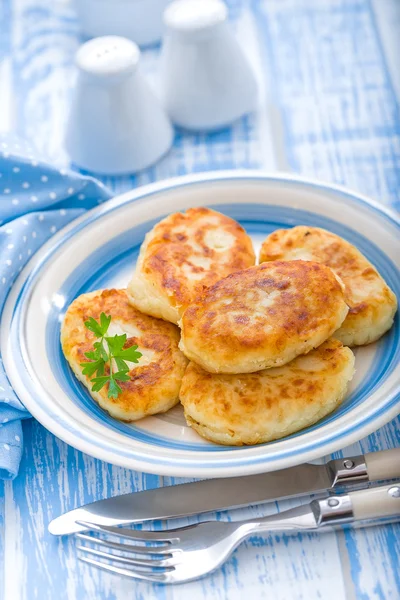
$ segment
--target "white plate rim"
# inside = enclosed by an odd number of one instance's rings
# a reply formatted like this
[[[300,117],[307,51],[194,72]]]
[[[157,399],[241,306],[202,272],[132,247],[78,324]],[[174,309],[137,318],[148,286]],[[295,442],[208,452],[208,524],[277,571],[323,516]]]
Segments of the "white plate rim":
[[[11,325],[13,310],[18,299],[19,292],[25,285],[30,275],[46,256],[65,240],[66,235],[76,233],[90,222],[103,214],[127,202],[147,202],[148,197],[157,193],[183,186],[198,183],[228,180],[271,180],[296,183],[296,182],[315,187],[322,191],[337,191],[353,199],[365,203],[387,217],[400,228],[400,220],[395,213],[363,195],[355,193],[342,186],[323,182],[290,174],[265,173],[260,171],[238,170],[236,171],[221,171],[174,178],[141,187],[118,196],[104,204],[89,211],[73,221],[54,236],[36,253],[17,279],[7,299],[1,323],[2,337],[1,348],[8,348],[4,341],[7,330]],[[163,475],[188,476],[190,471],[184,466],[158,465],[154,467],[137,459],[128,460],[115,455],[110,455],[109,450],[103,451],[91,443],[66,433],[62,423],[54,422],[47,418],[47,414],[38,408],[18,383],[17,372],[10,352],[6,351],[2,353],[6,369],[17,392],[30,412],[46,427],[60,438],[82,451],[109,462],[134,469]],[[367,423],[330,444],[328,452],[333,452],[356,441],[380,427],[398,414],[398,389],[397,396],[389,408],[374,418],[372,422]],[[205,468],[194,476],[216,477],[256,473],[267,470],[258,464],[252,468],[248,466],[244,468],[235,467],[233,472],[227,468],[221,473],[215,468]],[[274,463],[274,468],[282,468],[317,458],[326,453],[320,449],[301,453],[297,456],[279,460]]]

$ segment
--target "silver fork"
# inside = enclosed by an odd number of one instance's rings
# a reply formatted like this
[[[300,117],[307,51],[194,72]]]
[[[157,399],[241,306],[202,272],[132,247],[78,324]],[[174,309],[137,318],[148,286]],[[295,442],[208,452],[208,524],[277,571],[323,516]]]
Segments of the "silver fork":
[[[136,579],[141,579],[157,583],[179,583],[199,578],[220,567],[240,543],[251,535],[275,531],[288,531],[295,532],[304,531],[327,530],[348,525],[365,526],[391,522],[400,520],[400,481],[395,484],[362,490],[343,495],[331,496],[326,499],[314,500],[308,504],[273,515],[254,520],[232,522],[208,521],[186,527],[161,531],[146,531],[98,525],[80,521],[79,524],[93,531],[110,534],[127,539],[130,543],[122,543],[81,533],[75,536],[85,542],[90,542],[91,546],[79,545],[77,549],[85,555],[78,557],[84,562],[110,572]],[[110,549],[111,552],[92,548],[93,544]],[[110,564],[104,560],[121,565]]]

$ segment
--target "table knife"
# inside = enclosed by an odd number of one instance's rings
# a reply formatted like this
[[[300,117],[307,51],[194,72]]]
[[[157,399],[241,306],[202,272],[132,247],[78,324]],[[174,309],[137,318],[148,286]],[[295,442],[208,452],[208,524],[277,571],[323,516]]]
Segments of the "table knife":
[[[52,535],[65,535],[83,531],[85,527],[77,524],[77,521],[85,521],[100,525],[118,525],[182,517],[214,511],[241,508],[246,506],[265,503],[280,499],[345,490],[349,487],[365,487],[371,482],[400,478],[400,448],[341,459],[333,460],[321,465],[306,464],[270,473],[220,479],[205,480],[132,493],[94,502],[68,512],[51,521],[48,528]]]

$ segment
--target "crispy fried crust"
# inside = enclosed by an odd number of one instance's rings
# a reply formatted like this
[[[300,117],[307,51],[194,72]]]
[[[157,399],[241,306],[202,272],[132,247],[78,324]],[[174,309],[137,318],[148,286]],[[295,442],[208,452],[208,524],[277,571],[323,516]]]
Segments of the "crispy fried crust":
[[[189,363],[183,379],[180,394],[180,400],[184,407],[187,423],[203,437],[219,444],[230,445],[252,445],[282,438],[313,424],[334,410],[344,399],[348,385],[354,374],[354,356],[350,349],[342,346],[339,341],[331,339],[305,356],[300,356],[285,366],[266,370],[251,374],[231,375],[210,374],[194,363]]]
[[[354,246],[338,236],[323,229],[304,226],[298,226],[291,229],[274,231],[263,243],[260,256],[260,262],[297,259],[310,260],[324,264],[330,267],[339,275],[345,286],[345,299],[350,311],[340,329],[335,333],[335,337],[350,346],[367,344],[377,340],[392,326],[397,307],[397,301],[396,297],[375,268]]]
[[[206,290],[201,297],[186,310],[181,321],[182,335],[180,346],[186,356],[208,371],[218,373],[247,373],[285,364],[297,356],[308,352],[322,343],[341,325],[348,311],[343,295],[342,285],[331,269],[320,264],[303,261],[278,261],[249,268],[230,275]]]
[[[192,208],[183,213],[175,213],[162,220],[147,234],[142,246],[134,275],[128,287],[129,300],[132,305],[147,314],[177,323],[184,310],[197,295],[223,277],[235,271],[254,265],[255,257],[251,240],[242,227],[233,219],[207,208]]]
[[[68,308],[61,329],[61,341],[64,354],[76,376],[89,390],[94,399],[115,418],[126,421],[133,421],[154,414],[167,411],[177,403],[182,377],[188,361],[178,348],[179,330],[173,325],[143,314],[129,304],[125,290],[112,289],[80,295]],[[84,353],[93,349],[94,335],[83,324],[90,317],[98,320],[102,311],[112,316],[109,335],[127,333],[126,348],[136,344],[143,355],[136,366],[131,362],[130,381],[119,383],[123,391],[117,399],[107,398],[108,384],[98,392],[92,392],[89,378],[83,375],[80,363],[88,360]]]

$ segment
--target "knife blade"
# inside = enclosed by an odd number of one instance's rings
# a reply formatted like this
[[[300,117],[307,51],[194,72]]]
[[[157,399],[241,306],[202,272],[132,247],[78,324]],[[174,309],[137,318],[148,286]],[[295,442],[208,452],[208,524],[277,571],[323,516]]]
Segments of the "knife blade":
[[[251,505],[266,503],[274,500],[313,494],[320,494],[352,486],[366,486],[369,482],[400,477],[400,449],[393,449],[349,458],[334,460],[322,465],[306,464],[270,473],[220,479],[205,480],[131,493],[94,502],[68,512],[52,520],[48,527],[49,532],[54,535],[65,535],[84,531],[85,527],[77,524],[76,521],[85,521],[100,525],[118,525],[182,517],[209,512],[240,508]]]

